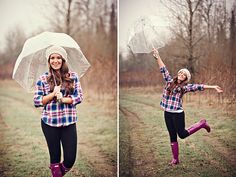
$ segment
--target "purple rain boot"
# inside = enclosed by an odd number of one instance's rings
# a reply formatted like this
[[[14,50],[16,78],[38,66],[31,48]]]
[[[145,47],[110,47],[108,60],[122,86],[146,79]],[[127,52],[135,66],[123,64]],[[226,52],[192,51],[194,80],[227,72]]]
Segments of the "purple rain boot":
[[[171,148],[173,157],[172,161],[168,164],[171,165],[173,166],[178,164],[179,162],[178,156],[179,154],[178,142],[171,142]]]
[[[62,176],[63,176],[72,168],[66,168],[63,163],[58,164],[60,165],[61,173],[62,171]]]
[[[210,127],[207,123],[205,119],[200,120],[198,123],[192,125],[192,126],[187,129],[188,133],[189,131],[189,135],[190,135],[196,132],[202,128],[205,128],[209,134],[210,130],[211,131]]]
[[[50,177],[62,177],[62,172],[61,171],[60,164],[58,163],[53,163],[55,164],[50,164],[50,167],[49,167],[51,170],[52,176]]]

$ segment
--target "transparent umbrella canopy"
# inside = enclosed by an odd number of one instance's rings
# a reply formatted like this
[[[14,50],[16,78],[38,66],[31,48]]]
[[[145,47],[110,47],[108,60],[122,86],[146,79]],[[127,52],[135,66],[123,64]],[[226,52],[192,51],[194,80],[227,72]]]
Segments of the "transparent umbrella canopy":
[[[25,42],[22,50],[16,61],[13,72],[12,78],[16,80],[21,86],[29,92],[33,92],[35,84],[40,75],[47,71],[48,71],[48,62],[45,55],[46,49],[53,45],[54,45],[63,47],[66,51],[68,55],[67,63],[70,70],[76,72],[80,78],[84,75],[90,66],[89,62],[85,57],[76,41],[71,37],[64,33],[44,32],[30,38]]]
[[[165,32],[166,28],[161,27],[163,26],[154,25],[154,23],[151,17],[141,17],[141,18],[137,20],[131,28],[129,34],[128,42],[128,46],[132,51],[134,53],[149,53],[151,52],[153,47],[158,48],[156,49],[164,47],[167,40]]]

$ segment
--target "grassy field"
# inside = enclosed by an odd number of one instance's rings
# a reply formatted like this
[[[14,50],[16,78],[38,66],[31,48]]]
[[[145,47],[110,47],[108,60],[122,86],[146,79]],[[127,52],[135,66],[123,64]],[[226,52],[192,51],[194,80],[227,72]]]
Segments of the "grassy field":
[[[120,89],[119,107],[120,127],[119,134],[120,144],[119,152],[120,156],[119,162],[120,164],[119,172],[121,177],[136,177],[145,176],[150,177],[154,176],[167,177],[217,177],[231,177],[236,176],[236,132],[235,128],[236,122],[235,112],[228,112],[224,107],[210,105],[204,100],[193,99],[195,96],[192,97],[190,102],[184,102],[186,127],[190,126],[201,118],[206,118],[212,128],[212,132],[208,134],[205,130],[201,130],[193,135],[183,140],[179,138],[180,154],[179,158],[181,163],[177,166],[173,167],[167,166],[171,158],[171,152],[168,133],[164,122],[163,113],[159,107],[161,93],[158,90],[152,89],[132,88],[134,89]]]
[[[45,177],[50,176],[49,163],[49,156],[47,146],[41,129],[40,120],[41,111],[33,107],[33,95],[25,92],[18,84],[13,81],[0,81],[0,164],[0,177]],[[70,177],[74,177],[109,176],[116,176],[116,122],[116,102],[115,102],[108,98],[102,101],[93,99],[85,96],[84,102],[76,107],[77,109],[79,121],[77,124],[78,138],[78,150],[76,163],[71,171],[67,176]]]

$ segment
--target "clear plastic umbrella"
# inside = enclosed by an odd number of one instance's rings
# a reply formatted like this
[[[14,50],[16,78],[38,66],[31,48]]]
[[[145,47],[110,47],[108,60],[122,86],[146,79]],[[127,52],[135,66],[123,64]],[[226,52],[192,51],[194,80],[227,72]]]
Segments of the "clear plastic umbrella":
[[[151,52],[153,47],[158,48],[156,49],[164,47],[167,40],[167,28],[162,26],[155,25],[155,23],[152,17],[141,17],[140,19],[135,22],[133,26],[130,30],[128,41],[128,46],[132,51],[134,53],[149,53]]]
[[[12,77],[24,88],[29,92],[33,92],[35,84],[40,75],[47,71],[48,71],[48,65],[47,60],[45,55],[46,49],[53,45],[60,46],[64,48],[68,54],[68,58],[67,63],[70,70],[77,72],[79,77],[83,76],[90,66],[89,62],[87,60],[83,54],[79,46],[73,38],[68,35],[64,33],[44,32],[40,34],[28,39],[25,43],[21,52],[16,61],[14,68]]]

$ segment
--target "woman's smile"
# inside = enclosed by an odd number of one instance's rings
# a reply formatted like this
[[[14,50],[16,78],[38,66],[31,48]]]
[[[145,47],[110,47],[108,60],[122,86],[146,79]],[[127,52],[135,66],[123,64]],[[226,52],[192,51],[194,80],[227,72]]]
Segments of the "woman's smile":
[[[187,78],[184,72],[179,72],[178,75],[178,80],[183,81]]]
[[[50,57],[49,63],[51,67],[55,70],[59,70],[61,68],[62,64],[62,59],[61,55],[54,53],[55,54],[51,54]]]

